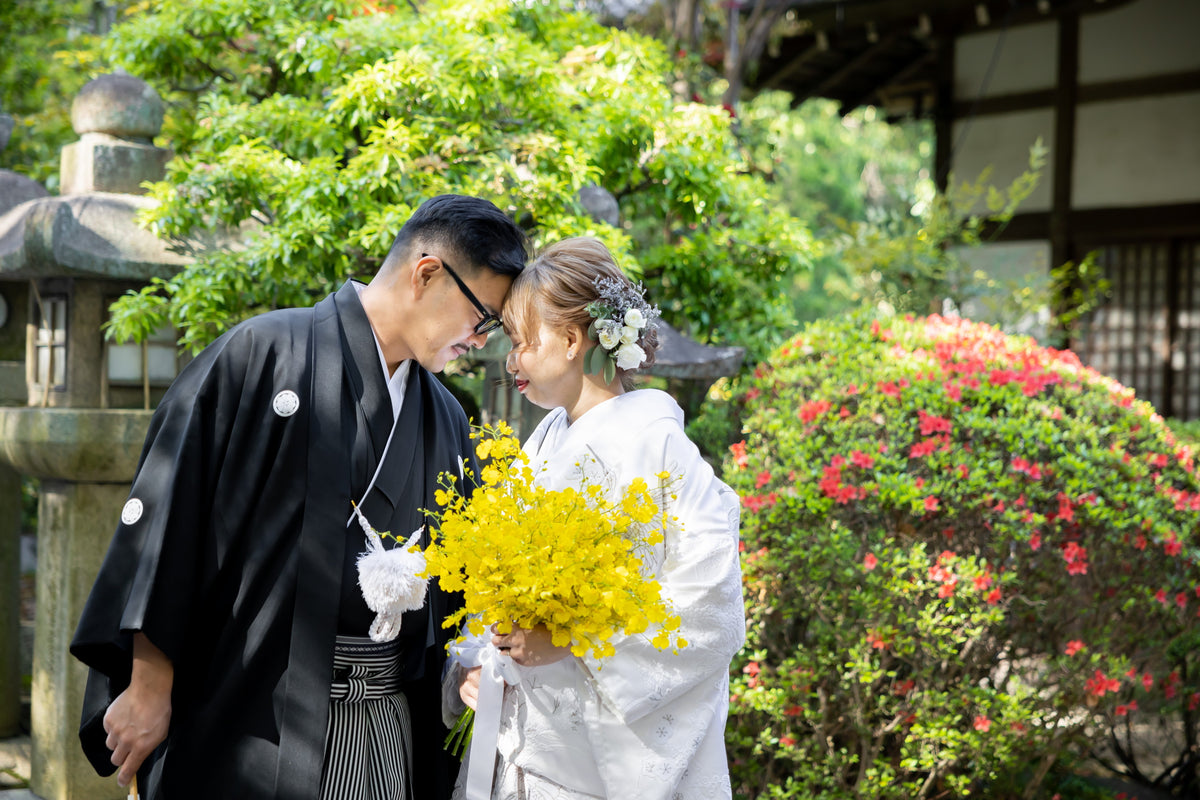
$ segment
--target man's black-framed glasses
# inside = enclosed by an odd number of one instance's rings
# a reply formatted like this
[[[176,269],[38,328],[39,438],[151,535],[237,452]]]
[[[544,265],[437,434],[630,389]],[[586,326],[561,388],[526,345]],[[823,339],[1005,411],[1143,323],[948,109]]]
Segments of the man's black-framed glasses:
[[[440,259],[443,266],[469,301],[484,318],[474,326],[475,334],[487,334],[501,327],[503,323],[500,317],[488,311],[464,282],[444,259]]]

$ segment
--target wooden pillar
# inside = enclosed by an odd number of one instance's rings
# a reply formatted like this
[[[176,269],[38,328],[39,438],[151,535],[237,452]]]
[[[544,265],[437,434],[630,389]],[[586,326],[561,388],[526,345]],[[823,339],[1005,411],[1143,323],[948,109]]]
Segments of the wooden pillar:
[[[1051,267],[1058,267],[1074,256],[1070,219],[1072,204],[1072,188],[1076,127],[1076,111],[1078,94],[1079,16],[1076,11],[1062,15],[1059,21],[1058,40],[1057,82],[1055,93],[1055,113],[1054,140],[1051,152],[1052,164],[1052,205],[1050,215]]]
[[[945,36],[937,41],[935,48],[936,70],[936,95],[934,105],[934,127],[935,141],[934,164],[935,183],[938,191],[944,192],[948,189],[949,176],[952,166],[954,110],[954,70],[955,50],[953,37]]]

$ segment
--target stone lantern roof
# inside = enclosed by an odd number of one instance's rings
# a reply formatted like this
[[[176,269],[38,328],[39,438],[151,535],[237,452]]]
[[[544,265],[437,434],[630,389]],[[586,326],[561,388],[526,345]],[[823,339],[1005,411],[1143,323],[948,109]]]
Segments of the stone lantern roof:
[[[48,277],[94,277],[104,279],[142,281],[171,275],[191,260],[137,224],[137,213],[154,205],[143,193],[142,183],[162,179],[170,152],[151,143],[162,127],[164,106],[156,91],[140,79],[124,74],[107,74],[92,80],[80,92],[72,106],[72,123],[81,140],[63,148],[59,197],[34,192],[9,208],[0,206],[0,281]],[[0,201],[3,197],[3,176],[0,176]]]
[[[684,335],[660,319],[656,324],[660,346],[654,363],[646,372],[660,377],[714,381],[718,378],[736,374],[745,355],[745,348],[738,346],[719,347],[702,344]]]

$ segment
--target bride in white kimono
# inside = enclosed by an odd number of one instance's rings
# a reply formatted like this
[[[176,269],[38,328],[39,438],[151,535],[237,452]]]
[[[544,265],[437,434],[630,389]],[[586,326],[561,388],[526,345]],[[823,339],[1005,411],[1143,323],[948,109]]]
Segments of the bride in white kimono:
[[[627,800],[729,798],[731,794],[723,735],[729,700],[728,672],[731,659],[743,644],[745,628],[738,544],[739,502],[735,493],[717,478],[684,432],[682,410],[668,394],[655,390],[630,391],[629,371],[651,363],[657,342],[652,321],[656,312],[621,272],[603,244],[589,237],[562,241],[536,257],[514,284],[503,314],[514,346],[506,365],[520,391],[535,404],[552,410],[524,444],[540,481],[550,488],[599,482],[621,493],[636,476],[654,486],[657,473],[677,475],[668,511],[680,520],[644,560],[644,570],[655,577],[683,623],[678,632],[688,644],[677,652],[655,649],[645,635],[614,639],[616,653],[598,663],[551,644],[546,629],[516,630],[505,637],[488,632],[464,646],[446,678],[443,710],[449,724],[479,697],[479,663],[497,657],[505,677],[494,768],[467,790],[468,762],[463,765],[454,797],[481,798],[502,798],[609,798]],[[488,757],[473,750],[471,758]]]

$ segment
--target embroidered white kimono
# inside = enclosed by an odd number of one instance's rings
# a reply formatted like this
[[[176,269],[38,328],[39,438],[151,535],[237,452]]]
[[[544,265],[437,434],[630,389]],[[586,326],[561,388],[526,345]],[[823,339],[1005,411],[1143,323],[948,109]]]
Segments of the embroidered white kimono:
[[[571,657],[543,667],[511,666],[521,681],[505,688],[493,798],[526,797],[692,800],[731,797],[724,733],[728,707],[728,664],[744,642],[745,628],[738,544],[739,502],[735,493],[718,478],[683,431],[683,412],[670,396],[658,390],[637,390],[599,404],[571,425],[561,407],[547,416],[524,444],[540,482],[553,489],[579,484],[583,469],[590,483],[601,481],[621,493],[636,476],[653,485],[662,470],[679,477],[668,510],[681,522],[647,558],[649,569],[683,621],[679,633],[689,644],[678,653],[654,649],[644,635],[615,640],[616,654],[600,661]],[[458,674],[451,674],[447,683],[457,687]],[[465,763],[456,796],[461,796]]]

